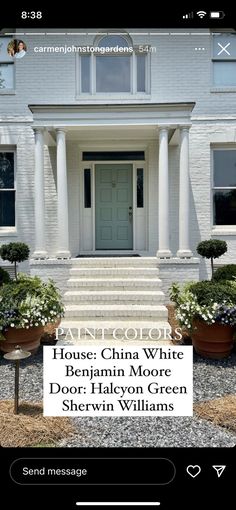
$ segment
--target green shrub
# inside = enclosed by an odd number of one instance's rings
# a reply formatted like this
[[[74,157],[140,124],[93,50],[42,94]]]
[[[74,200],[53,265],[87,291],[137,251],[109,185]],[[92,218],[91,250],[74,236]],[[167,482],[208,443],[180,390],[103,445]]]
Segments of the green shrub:
[[[223,303],[224,301],[228,303],[236,304],[236,286],[227,282],[227,284],[224,282],[218,282],[206,280],[202,281],[192,284],[189,288],[190,292],[191,292],[197,297],[197,301],[199,305],[208,305],[210,302]]]
[[[60,294],[51,279],[47,282],[43,282],[40,278],[23,275],[19,275],[18,279],[5,284],[0,287],[0,330],[4,337],[4,331],[10,327],[21,328],[27,328],[40,325],[44,326],[49,323],[54,323],[58,318],[63,317],[64,309]]]
[[[197,253],[203,257],[209,259],[211,259],[211,263],[212,277],[214,272],[213,259],[219,258],[222,255],[227,252],[227,244],[225,241],[214,239],[210,239],[212,240],[208,240],[200,242],[197,247]]]
[[[17,273],[16,266],[17,262],[22,262],[28,259],[29,258],[30,250],[28,246],[24,243],[18,242],[11,242],[13,243],[3,244],[0,248],[0,255],[3,260],[6,260],[14,264],[15,273],[15,277],[17,280]]]
[[[8,283],[11,279],[9,273],[1,267],[0,268],[0,286],[4,283]]]
[[[214,273],[213,277],[214,281],[230,280],[235,281],[236,279],[236,264],[229,264],[218,268]]]
[[[180,287],[177,283],[173,283],[170,292],[171,299],[175,302],[176,318],[183,329],[191,331],[196,319],[204,322],[209,325],[211,324],[218,323],[224,325],[236,326],[236,282],[223,281],[219,282],[211,281],[208,280],[195,283],[189,283],[180,288]]]

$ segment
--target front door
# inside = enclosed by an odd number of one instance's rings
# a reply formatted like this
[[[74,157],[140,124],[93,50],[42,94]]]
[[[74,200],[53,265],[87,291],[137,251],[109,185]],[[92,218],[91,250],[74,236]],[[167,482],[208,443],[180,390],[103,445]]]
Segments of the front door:
[[[132,249],[133,245],[133,215],[132,182],[132,164],[99,164],[95,166],[96,200],[96,208],[95,212],[96,220],[96,250],[124,250]]]

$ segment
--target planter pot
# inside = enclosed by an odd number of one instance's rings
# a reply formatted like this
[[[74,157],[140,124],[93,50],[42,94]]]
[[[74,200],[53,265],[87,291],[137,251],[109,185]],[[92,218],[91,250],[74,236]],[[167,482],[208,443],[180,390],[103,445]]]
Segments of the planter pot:
[[[192,338],[193,345],[197,353],[206,358],[219,359],[229,356],[232,351],[233,347],[233,340],[234,328],[230,326],[218,324],[214,323],[214,324],[209,325],[202,321],[195,320],[193,323],[193,331],[191,336]]]
[[[43,333],[41,337],[41,343],[44,344],[55,344],[56,342],[56,328],[58,328],[61,322],[61,318],[60,318],[55,321],[56,322],[48,323],[45,327],[44,325]]]
[[[37,327],[32,327],[28,329],[22,328],[16,329],[18,328],[10,328],[6,331],[4,333],[5,340],[0,340],[0,350],[5,353],[10,352],[14,349],[16,345],[20,345],[23,350],[29,351],[32,353],[36,351],[40,344],[40,339],[44,331],[44,326],[39,326]]]

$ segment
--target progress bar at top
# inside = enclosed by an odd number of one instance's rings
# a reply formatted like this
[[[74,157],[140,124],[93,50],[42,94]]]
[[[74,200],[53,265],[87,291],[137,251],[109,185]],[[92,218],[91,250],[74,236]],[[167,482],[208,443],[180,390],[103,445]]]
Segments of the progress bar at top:
[[[160,502],[76,502],[76,505],[79,506],[124,506],[150,506],[154,507],[156,506],[160,506]]]

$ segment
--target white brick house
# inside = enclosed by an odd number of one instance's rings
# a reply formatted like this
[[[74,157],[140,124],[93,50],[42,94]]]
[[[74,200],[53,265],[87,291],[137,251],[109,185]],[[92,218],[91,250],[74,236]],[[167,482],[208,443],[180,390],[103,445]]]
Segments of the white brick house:
[[[196,257],[196,245],[200,240],[212,238],[225,239],[229,250],[220,262],[236,262],[236,35],[229,33],[214,35],[208,31],[192,30],[189,36],[177,34],[164,35],[163,30],[133,34],[134,29],[119,35],[73,35],[23,35],[28,50],[24,58],[14,59],[7,54],[6,48],[11,37],[2,37],[0,41],[0,156],[1,185],[0,198],[0,243],[22,240],[31,246],[31,263],[22,265],[23,269],[44,276],[52,276],[64,290],[70,270],[77,255],[105,255],[138,254],[144,257],[155,257],[166,291],[171,281],[194,279],[207,277],[208,266]],[[66,45],[132,48],[132,52],[117,54],[113,51],[105,53],[80,52],[54,50]],[[11,178],[4,180],[5,172],[11,172]],[[55,48],[49,52],[41,47]],[[227,50],[219,51],[229,43]]]

